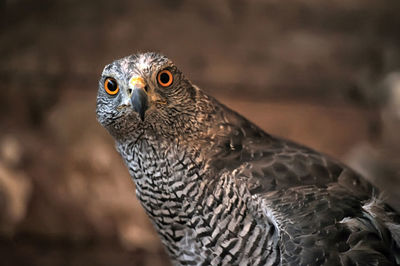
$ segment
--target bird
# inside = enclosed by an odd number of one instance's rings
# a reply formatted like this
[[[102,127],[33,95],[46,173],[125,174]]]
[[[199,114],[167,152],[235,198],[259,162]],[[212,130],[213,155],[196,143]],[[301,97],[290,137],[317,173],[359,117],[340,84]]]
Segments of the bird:
[[[339,161],[295,142],[271,135],[206,93],[191,82],[169,58],[157,52],[143,52],[118,59],[105,66],[99,81],[96,111],[97,120],[115,140],[116,146],[135,184],[137,197],[154,226],[171,260],[174,265],[398,265],[400,261],[400,215],[384,202],[381,192],[368,181]]]

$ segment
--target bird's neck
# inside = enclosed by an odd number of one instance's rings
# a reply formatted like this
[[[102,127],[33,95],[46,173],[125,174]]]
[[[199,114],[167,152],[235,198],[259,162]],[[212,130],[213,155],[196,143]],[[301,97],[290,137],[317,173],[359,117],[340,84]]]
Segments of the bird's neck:
[[[125,161],[136,186],[136,193],[143,206],[150,217],[157,224],[158,219],[167,216],[174,219],[170,222],[181,223],[185,223],[185,217],[181,216],[182,203],[190,194],[191,190],[196,190],[199,182],[207,170],[204,159],[195,147],[188,144],[183,144],[179,139],[169,140],[143,138],[139,140],[117,143],[118,149]]]
[[[233,112],[212,98],[208,98],[208,102],[213,103],[208,107],[203,106],[197,109],[213,109],[212,116],[204,118],[196,134],[167,137],[157,135],[153,132],[143,132],[134,138],[117,141],[117,147],[125,161],[136,186],[136,193],[143,206],[154,222],[161,217],[159,212],[166,210],[174,217],[176,223],[186,223],[185,217],[180,215],[184,201],[199,201],[195,196],[201,186],[207,185],[211,176],[218,176],[221,169],[232,170],[240,165],[240,162],[232,162],[226,163],[225,159],[231,157],[228,155],[239,152],[242,148],[242,140],[245,135],[251,136],[255,139],[261,136],[266,137],[264,133],[242,117]]]
[[[161,237],[163,242],[168,249],[170,254],[173,254],[179,249],[169,244],[178,242],[183,238],[190,219],[187,214],[187,210],[191,208],[199,201],[199,197],[202,187],[207,185],[208,180],[203,180],[208,170],[205,165],[205,161],[199,153],[192,147],[182,144],[178,139],[174,142],[166,141],[154,141],[147,139],[134,142],[117,143],[118,149],[127,164],[130,173],[136,186],[136,195]]]

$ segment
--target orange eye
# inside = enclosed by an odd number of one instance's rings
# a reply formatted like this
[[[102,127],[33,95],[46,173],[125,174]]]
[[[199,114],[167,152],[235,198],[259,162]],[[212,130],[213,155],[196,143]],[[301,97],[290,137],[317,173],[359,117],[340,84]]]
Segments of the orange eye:
[[[106,92],[110,95],[114,95],[118,93],[119,91],[119,87],[117,81],[113,78],[107,78],[104,83],[104,87]]]
[[[171,72],[168,70],[163,70],[158,73],[157,80],[160,85],[164,87],[167,87],[171,85],[173,81],[173,77]]]

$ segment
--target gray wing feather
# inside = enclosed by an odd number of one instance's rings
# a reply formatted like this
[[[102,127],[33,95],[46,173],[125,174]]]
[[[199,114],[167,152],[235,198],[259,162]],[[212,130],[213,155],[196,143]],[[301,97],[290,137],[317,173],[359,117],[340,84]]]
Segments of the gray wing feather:
[[[268,210],[269,219],[274,219],[281,234],[281,257],[283,264],[288,265],[395,265],[398,247],[386,225],[381,219],[374,218],[375,214],[371,212],[362,204],[357,196],[349,194],[346,188],[336,183],[332,183],[325,188],[310,186],[295,187],[266,193],[261,195],[263,208]]]
[[[268,219],[273,219],[281,233],[281,254],[283,263],[289,265],[394,265],[394,261],[399,262],[399,257],[394,256],[399,250],[399,215],[395,214],[389,217],[389,207],[382,203],[379,212],[370,212],[363,209],[363,204],[379,192],[370,183],[342,164],[311,149],[289,141],[276,138],[266,133],[233,111],[230,116],[221,122],[219,129],[224,131],[215,147],[211,163],[215,169],[237,171],[237,178],[245,183],[253,196],[260,198]],[[377,219],[377,215],[384,218]]]
[[[227,169],[232,171],[246,165],[248,169],[241,174],[247,175],[249,182],[254,184],[251,193],[258,193],[305,185],[314,185],[321,187],[333,182],[339,182],[350,189],[355,193],[366,198],[371,194],[374,189],[370,184],[348,168],[336,161],[311,149],[290,141],[277,138],[266,133],[244,118],[232,112],[235,119],[228,117],[219,124],[218,129],[223,131],[217,142],[212,149],[213,153],[210,157],[212,158],[210,162],[214,169]],[[219,135],[217,131],[214,135]]]

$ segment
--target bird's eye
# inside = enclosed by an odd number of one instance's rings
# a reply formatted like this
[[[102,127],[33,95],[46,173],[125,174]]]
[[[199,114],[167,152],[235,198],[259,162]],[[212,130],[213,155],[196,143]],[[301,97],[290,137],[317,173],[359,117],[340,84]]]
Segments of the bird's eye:
[[[106,79],[104,83],[104,87],[106,92],[110,95],[114,95],[118,93],[119,89],[119,87],[117,81],[113,78],[109,78],[111,77],[107,78]]]
[[[159,72],[157,78],[158,83],[163,87],[167,87],[171,85],[173,81],[173,77],[171,72],[168,70],[163,70]]]

